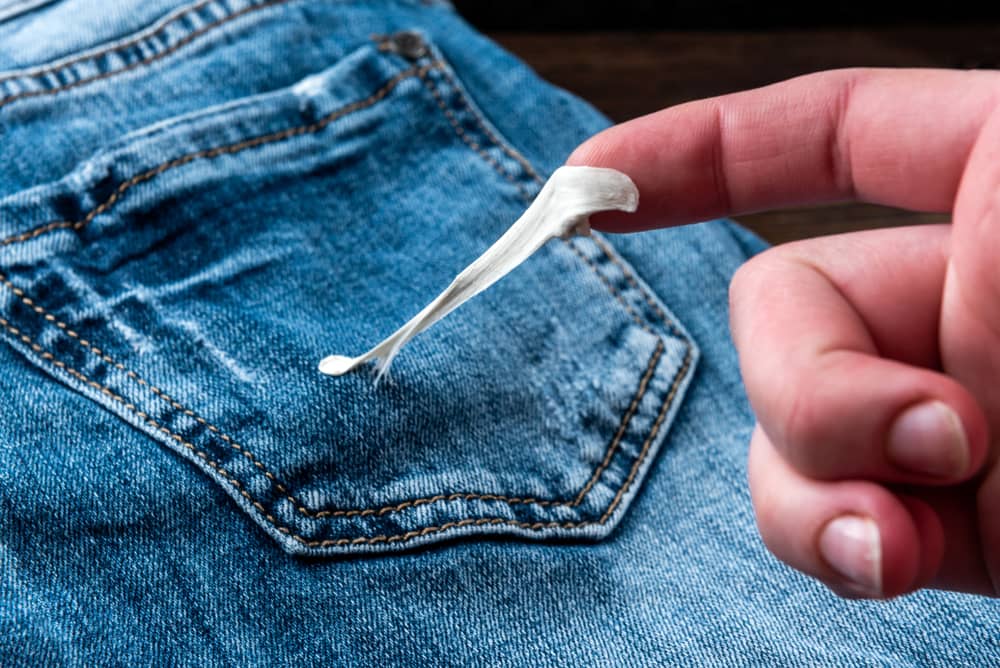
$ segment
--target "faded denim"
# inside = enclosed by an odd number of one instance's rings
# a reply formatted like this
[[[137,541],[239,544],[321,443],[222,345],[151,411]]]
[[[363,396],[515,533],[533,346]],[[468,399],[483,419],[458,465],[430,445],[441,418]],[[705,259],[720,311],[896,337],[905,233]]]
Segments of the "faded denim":
[[[727,333],[726,290],[732,271],[763,244],[728,221],[631,236],[554,242],[496,286],[409,344],[379,386],[368,372],[326,378],[315,367],[327,353],[359,353],[410,316],[504,231],[576,144],[608,123],[584,103],[544,83],[437,2],[309,0],[115,0],[109,3],[60,0],[0,4],[0,317],[5,344],[0,350],[0,665],[667,665],[671,664],[976,665],[1000,662],[998,604],[969,596],[927,593],[888,603],[845,602],[771,559],[757,537],[745,485],[745,449],[752,423]]]

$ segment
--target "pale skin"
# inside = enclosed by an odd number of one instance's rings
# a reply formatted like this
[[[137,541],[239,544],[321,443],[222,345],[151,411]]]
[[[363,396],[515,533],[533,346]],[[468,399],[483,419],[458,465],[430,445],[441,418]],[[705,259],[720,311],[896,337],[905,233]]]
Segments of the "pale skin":
[[[778,246],[752,259],[737,272],[730,287],[731,328],[746,389],[758,421],[749,449],[749,484],[761,537],[778,558],[847,597],[889,598],[927,587],[996,596],[1000,591],[1000,249],[1000,73],[933,70],[856,70],[821,72],[755,90],[676,106],[611,128],[580,145],[568,163],[612,167],[630,175],[640,190],[640,209],[634,214],[601,214],[594,227],[615,232],[660,227],[785,206],[851,200],[951,214],[952,224],[854,233]]]

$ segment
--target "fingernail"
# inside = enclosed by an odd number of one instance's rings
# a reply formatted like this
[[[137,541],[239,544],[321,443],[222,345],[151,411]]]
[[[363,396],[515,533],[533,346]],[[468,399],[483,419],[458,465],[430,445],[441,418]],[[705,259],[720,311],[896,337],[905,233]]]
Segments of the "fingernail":
[[[948,405],[939,401],[928,401],[908,408],[898,417],[890,430],[887,447],[887,455],[890,461],[899,468],[912,472],[950,478],[962,475],[967,470],[969,463],[969,447],[960,418]]]
[[[849,588],[863,596],[872,597],[881,597],[881,545],[878,527],[872,519],[852,515],[844,515],[829,522],[821,533],[819,541],[819,551],[829,566],[845,579]]]

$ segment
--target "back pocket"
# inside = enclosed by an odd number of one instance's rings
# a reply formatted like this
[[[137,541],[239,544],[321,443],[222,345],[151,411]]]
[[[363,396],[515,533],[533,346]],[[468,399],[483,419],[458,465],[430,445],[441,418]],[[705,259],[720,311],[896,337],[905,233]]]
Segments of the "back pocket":
[[[508,277],[408,344],[379,385],[368,371],[335,378],[320,375],[316,363],[328,353],[359,354],[414,314],[516,219],[540,186],[541,177],[484,119],[438,51],[415,32],[361,46],[347,58],[293,87],[159,123],[107,147],[62,180],[0,201],[3,329],[9,342],[35,363],[203,470],[289,552],[318,555],[399,550],[458,536],[512,534],[531,539],[602,538],[620,521],[662,443],[695,367],[697,348],[666,308],[602,237],[551,243]]]

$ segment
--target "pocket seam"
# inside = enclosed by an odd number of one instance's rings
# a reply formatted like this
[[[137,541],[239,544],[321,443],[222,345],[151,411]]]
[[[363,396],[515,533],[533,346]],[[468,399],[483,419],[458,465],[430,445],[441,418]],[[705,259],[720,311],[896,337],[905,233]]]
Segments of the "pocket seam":
[[[411,67],[395,75],[368,97],[342,107],[311,123],[300,125],[233,143],[192,152],[170,160],[136,174],[119,184],[107,199],[89,210],[84,217],[76,221],[63,220],[50,222],[26,231],[0,239],[0,247],[27,241],[59,229],[72,229],[79,232],[98,216],[110,210],[128,190],[174,168],[202,159],[235,154],[247,149],[278,142],[295,137],[319,132],[332,123],[347,115],[374,105],[386,96],[402,81],[414,76],[424,79],[428,71],[445,66],[441,61],[434,61],[426,65]]]
[[[446,62],[438,57],[434,62],[441,64],[440,73],[458,93],[458,97],[467,111],[475,120],[483,134],[506,154],[522,166],[530,178],[540,187],[545,182],[529,160],[507,142],[499,139],[479,112],[470,105],[465,95],[448,71]],[[686,338],[642,287],[637,282],[631,272],[619,259],[617,255],[599,234],[593,234],[592,239],[601,249],[605,256],[621,270],[629,284],[641,294],[643,298],[661,320],[677,338]],[[464,131],[429,78],[421,77],[432,93],[437,103],[460,138],[508,181],[517,185],[516,178],[488,154],[473,140]],[[600,273],[590,260],[576,248],[571,240],[560,239],[567,245],[595,272],[608,289],[619,301],[639,325],[647,331],[651,331],[621,296]],[[530,195],[519,187],[523,199],[530,204]]]
[[[594,241],[608,259],[617,266],[631,286],[637,290],[671,333],[685,344],[684,359],[675,374],[658,415],[629,473],[599,520],[527,522],[495,517],[467,518],[397,534],[316,540],[305,539],[283,525],[222,466],[179,434],[162,425],[112,389],[95,381],[58,359],[1,316],[0,324],[43,358],[72,376],[118,402],[159,431],[192,451],[229,482],[280,532],[293,538],[307,547],[386,542],[399,542],[453,528],[471,525],[504,524],[535,530],[552,527],[573,528],[606,523],[630,488],[689,370],[695,356],[693,344],[666,315],[606,243],[595,234]],[[1,273],[0,281],[26,305],[99,358],[110,364],[172,406],[198,421],[251,461],[293,505],[299,513],[310,519],[364,515],[382,515],[411,507],[452,500],[495,500],[515,504],[574,507],[579,505],[609,466],[646,390],[664,350],[664,343],[594,263],[570,241],[567,246],[590,268],[636,323],[658,339],[631,403],[625,413],[601,463],[573,500],[552,500],[459,492],[413,499],[380,508],[311,511],[300,501],[249,451],[219,429],[134,372],[126,368],[34,301]],[[369,97],[345,106],[312,123],[175,158],[126,180],[103,202],[95,207],[80,221],[56,221],[0,241],[0,246],[23,242],[54,230],[69,227],[81,229],[96,217],[112,208],[127,190],[168,170],[201,158],[210,158],[317,131],[344,115],[367,107],[384,97],[404,78],[416,75],[425,83],[459,138],[519,190],[526,201],[531,198],[516,178],[465,132],[428,76],[430,71],[438,71],[456,91],[457,96],[487,139],[523,167],[536,183],[543,181],[524,156],[496,136],[469,102],[464,92],[450,75],[445,61],[438,58],[422,66],[414,66],[396,75]]]
[[[502,176],[517,188],[522,198],[526,203],[530,203],[531,195],[517,179],[492,157],[474,140],[464,131],[452,112],[447,106],[436,87],[427,77],[420,77],[460,139],[466,144]],[[525,170],[528,175],[539,185],[543,183],[542,179],[527,160],[518,152],[507,148],[506,144],[500,141],[480,120],[474,109],[466,101],[464,95],[459,94],[459,98],[463,103],[469,113],[475,118],[480,128],[489,139],[510,157],[516,160]],[[454,89],[459,90],[458,86],[448,73],[443,67],[440,72],[449,82]]]
[[[95,82],[105,80],[139,68],[167,57],[196,40],[231,21],[260,10],[287,3],[292,0],[268,0],[259,4],[249,6],[225,16],[189,33],[162,51],[117,69],[73,81],[56,87],[37,90],[29,90],[0,98],[0,108],[23,99],[47,96],[54,96],[62,92]],[[52,66],[42,66],[26,72],[15,72],[0,78],[0,83],[25,78],[35,79],[58,73],[85,61],[99,59],[109,54],[138,45],[166,30],[168,26],[187,16],[203,9],[216,0],[203,0],[175,15],[155,29],[146,31],[122,43],[115,43],[102,50],[86,54]]]
[[[154,25],[138,31],[131,37],[122,42],[114,42],[105,48],[90,52],[85,52],[53,64],[44,64],[13,71],[7,74],[0,75],[0,83],[15,79],[29,77],[42,77],[67,69],[87,60],[97,59],[114,51],[130,48],[158,35],[164,31],[173,23],[203,8],[216,0],[201,0],[199,2],[171,15],[164,16]]]
[[[637,409],[664,349],[662,342],[658,341],[638,386],[600,465],[594,470],[585,485],[572,500],[556,500],[514,497],[489,493],[456,492],[412,499],[376,508],[310,510],[249,450],[204,417],[182,404],[158,387],[111,357],[47,310],[10,281],[6,275],[0,272],[0,282],[9,289],[27,306],[63,331],[80,345],[103,361],[122,371],[137,383],[148,388],[159,398],[203,425],[252,462],[296,508],[299,513],[310,519],[379,515],[401,511],[407,508],[444,501],[463,500],[489,500],[502,501],[512,505],[523,504],[571,507],[578,506],[609,465]],[[220,465],[180,436],[163,428],[160,424],[108,387],[97,383],[55,357],[6,320],[0,316],[0,324],[42,356],[80,380],[118,401],[162,432],[168,434],[216,467]],[[266,510],[253,497],[247,496],[253,505],[266,514]],[[620,295],[601,277],[607,288],[620,299]],[[639,317],[625,304],[635,318]],[[643,323],[638,324],[652,333]]]
[[[206,453],[169,428],[164,426],[107,386],[101,384],[63,362],[0,315],[0,325],[27,345],[42,358],[89,386],[112,398],[158,430],[189,449],[231,484],[281,533],[289,536],[307,547],[324,547],[348,545],[402,542],[454,528],[472,525],[510,525],[533,530],[548,528],[576,528],[606,523],[630,487],[654,440],[659,431],[693,358],[692,348],[688,345],[684,360],[675,375],[668,393],[656,419],[629,474],[607,508],[598,520],[534,522],[526,522],[496,517],[468,518],[413,530],[400,534],[317,540],[308,540],[281,523],[262,506],[244,487],[242,483]],[[658,350],[663,345],[659,341]]]

